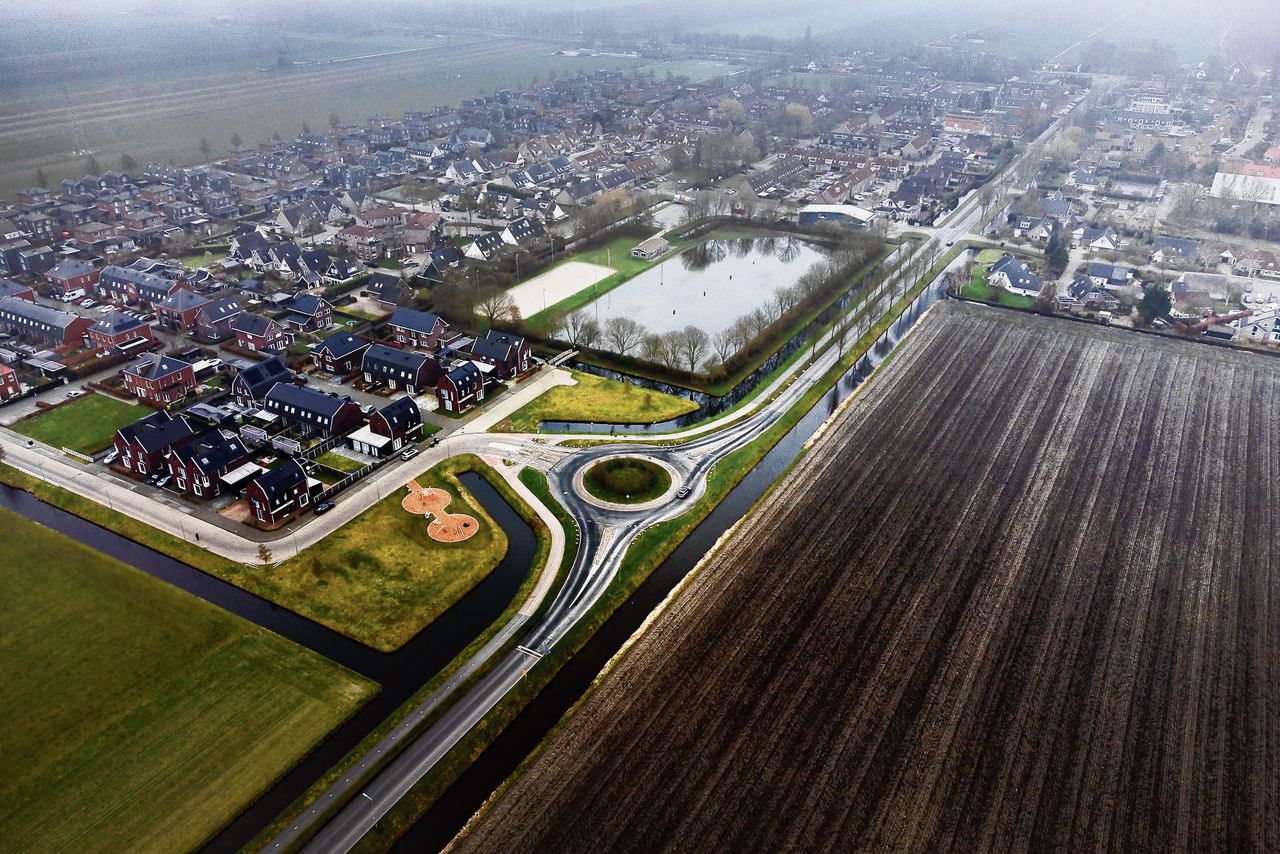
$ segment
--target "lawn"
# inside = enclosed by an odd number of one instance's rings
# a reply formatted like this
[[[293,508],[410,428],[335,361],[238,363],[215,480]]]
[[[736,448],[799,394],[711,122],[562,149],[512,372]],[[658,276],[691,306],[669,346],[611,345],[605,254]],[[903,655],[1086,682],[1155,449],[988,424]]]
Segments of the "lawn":
[[[448,510],[470,514],[480,521],[480,531],[462,543],[444,544],[430,539],[424,517],[412,515],[400,507],[406,491],[398,488],[325,539],[278,566],[269,577],[279,590],[273,598],[304,601],[329,624],[343,626],[346,632],[379,649],[392,650],[402,645],[461,598],[495,568],[508,549],[506,535],[459,482],[456,475],[484,464],[472,457],[458,457],[445,461],[416,479],[421,486],[442,488],[456,497]]]
[[[316,462],[335,470],[348,473],[356,472],[363,468],[365,464],[351,458],[344,456],[333,451],[327,451],[315,459]]]
[[[999,290],[997,298],[992,299],[991,289],[988,284],[986,269],[975,265],[970,282],[961,289],[961,296],[968,299],[985,302],[995,302],[1001,305],[1017,308],[1029,308],[1035,305],[1036,299],[1032,297],[1011,293],[1003,289]]]
[[[1001,249],[987,248],[981,250],[976,257],[976,263],[984,265],[989,265],[998,261],[1005,254]]]
[[[0,824],[5,830],[5,849],[35,851],[129,850],[166,852],[195,849],[228,822],[375,692],[376,686],[306,650],[72,540],[5,511],[0,511],[0,546],[6,556],[0,575],[0,653],[6,671],[0,689],[6,724],[0,737],[6,772],[0,780]]]
[[[664,494],[671,487],[671,476],[663,467],[647,460],[631,457],[602,460],[588,469],[583,479],[583,485],[590,494],[601,500],[623,504],[638,504],[653,500]]]
[[[665,421],[695,410],[697,406],[693,401],[660,392],[644,389],[630,383],[605,378],[577,371],[571,371],[577,384],[573,386],[558,386],[549,390],[502,421],[495,430],[511,432],[535,432],[542,421],[556,421],[643,424]]]
[[[86,454],[94,453],[110,445],[117,430],[148,414],[152,411],[103,394],[93,393],[46,411],[41,412],[13,424],[13,430],[56,448],[66,448]]]

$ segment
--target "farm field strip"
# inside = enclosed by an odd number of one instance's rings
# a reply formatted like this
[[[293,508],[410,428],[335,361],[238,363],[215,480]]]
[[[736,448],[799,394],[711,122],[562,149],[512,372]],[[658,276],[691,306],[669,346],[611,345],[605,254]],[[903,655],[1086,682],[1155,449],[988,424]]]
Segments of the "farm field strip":
[[[717,849],[1078,850],[1109,848],[1274,850],[1280,843],[1280,721],[1280,619],[1275,612],[1280,566],[1273,532],[1280,460],[1268,435],[1280,414],[1280,370],[1271,358],[969,305],[938,305],[787,478],[720,548],[457,844],[459,850]]]

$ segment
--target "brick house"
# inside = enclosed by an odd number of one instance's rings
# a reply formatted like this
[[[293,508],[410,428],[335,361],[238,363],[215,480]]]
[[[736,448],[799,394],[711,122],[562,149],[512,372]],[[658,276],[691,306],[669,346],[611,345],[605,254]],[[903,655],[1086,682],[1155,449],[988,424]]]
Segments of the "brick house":
[[[182,445],[169,448],[165,453],[164,459],[174,483],[179,490],[201,497],[212,497],[221,493],[220,478],[248,460],[252,454],[239,437],[229,431],[211,430]]]
[[[245,494],[255,519],[264,526],[275,527],[309,506],[311,485],[305,471],[297,461],[292,459],[277,468],[263,472],[248,483]]]
[[[305,434],[317,433],[324,436],[340,435],[348,433],[360,426],[363,420],[359,407],[349,398],[328,394],[308,388],[284,383],[278,383],[265,394],[262,407],[265,411],[278,415],[284,422],[297,428]]]
[[[151,326],[141,319],[127,315],[121,312],[113,312],[98,319],[88,328],[87,335],[92,345],[100,350],[107,351],[117,348],[135,348],[145,343],[150,343],[155,341]]]
[[[138,475],[145,476],[164,470],[164,455],[170,448],[177,447],[191,440],[195,434],[184,416],[175,417],[164,411],[155,411],[135,422],[117,430],[113,443],[121,466]]]
[[[346,331],[340,331],[330,335],[312,351],[311,356],[317,367],[327,372],[341,376],[349,374],[360,368],[364,355],[370,344]]]
[[[212,301],[208,298],[188,290],[177,290],[156,306],[157,321],[161,327],[176,332],[188,332],[196,328],[198,313]]]
[[[44,274],[54,296],[59,297],[68,292],[77,289],[83,289],[86,293],[92,293],[99,280],[100,271],[87,261],[74,258],[67,258],[58,263]]]
[[[417,394],[434,383],[433,356],[415,351],[398,349],[379,344],[373,344],[365,352],[361,368],[365,381],[385,383],[389,389],[403,389],[412,394]]]
[[[354,449],[359,452],[380,457],[394,453],[404,446],[418,441],[422,438],[424,426],[420,409],[412,397],[404,396],[393,401],[371,415],[367,425],[352,433],[348,437]]]
[[[243,309],[236,298],[224,297],[207,303],[199,308],[195,316],[195,333],[206,340],[217,341],[224,340],[233,334],[232,326],[243,313]]]
[[[281,353],[293,343],[293,335],[281,324],[273,319],[254,314],[242,313],[232,322],[231,329],[235,336],[237,345],[252,352]]]
[[[494,366],[494,374],[505,380],[527,372],[532,366],[532,349],[526,338],[490,329],[483,338],[478,339],[472,344],[471,355],[474,360]]]
[[[22,393],[21,384],[15,371],[7,365],[0,364],[0,401],[8,401],[18,396]]]
[[[394,340],[399,343],[427,350],[436,350],[449,325],[437,315],[402,307],[395,310],[388,322]]]
[[[437,385],[437,400],[440,408],[448,412],[461,413],[484,400],[484,383],[482,374],[473,362],[466,362],[443,374]]]
[[[197,385],[192,365],[174,357],[153,355],[128,366],[122,372],[125,387],[132,394],[142,400],[162,406],[179,401]]]
[[[278,383],[292,383],[293,374],[281,359],[274,356],[239,372],[231,382],[231,389],[235,402],[240,405],[256,407],[261,406],[268,392]]]
[[[311,294],[300,294],[293,299],[288,306],[288,313],[285,318],[285,324],[298,331],[313,332],[326,329],[332,325],[332,305],[322,297]]]
[[[22,299],[32,303],[36,303],[36,294],[34,289],[29,286],[14,281],[6,278],[0,278],[0,299],[7,297],[13,297]]]
[[[0,327],[11,333],[59,346],[81,345],[92,322],[89,318],[38,304],[19,297],[0,297]]]

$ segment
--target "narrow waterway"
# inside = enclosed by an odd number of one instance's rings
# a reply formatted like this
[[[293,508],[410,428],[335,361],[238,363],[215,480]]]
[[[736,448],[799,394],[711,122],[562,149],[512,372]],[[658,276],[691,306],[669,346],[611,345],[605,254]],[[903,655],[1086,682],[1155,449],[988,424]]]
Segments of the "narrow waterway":
[[[625,601],[582,648],[393,848],[397,854],[417,854],[424,851],[439,851],[460,831],[464,824],[578,700],[607,663],[652,612],[699,561],[725,530],[738,521],[798,456],[804,444],[871,372],[888,356],[929,306],[946,295],[940,282],[935,282],[893,323],[862,358],[806,414],[747,475],[675,551],[646,580],[629,599]]]

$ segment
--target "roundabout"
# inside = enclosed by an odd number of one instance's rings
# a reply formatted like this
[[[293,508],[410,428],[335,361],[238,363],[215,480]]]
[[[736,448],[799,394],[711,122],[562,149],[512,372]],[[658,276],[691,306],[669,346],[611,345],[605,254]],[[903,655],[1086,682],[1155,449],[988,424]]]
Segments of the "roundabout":
[[[671,500],[682,481],[680,473],[671,464],[651,456],[634,453],[619,453],[596,459],[576,472],[573,479],[574,491],[585,501],[595,506],[611,510],[640,511],[659,507]]]

